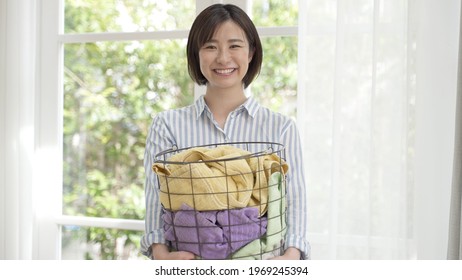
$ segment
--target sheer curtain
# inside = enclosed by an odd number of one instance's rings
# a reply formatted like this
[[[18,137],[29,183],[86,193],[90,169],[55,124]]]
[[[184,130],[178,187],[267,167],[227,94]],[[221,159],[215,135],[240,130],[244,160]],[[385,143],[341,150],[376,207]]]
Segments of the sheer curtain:
[[[436,219],[446,222],[446,196],[436,197],[432,205],[423,205],[418,199],[434,199],[427,193],[420,191],[425,189],[417,174],[426,168],[416,167],[416,149],[421,133],[417,133],[417,115],[419,101],[418,86],[418,37],[421,20],[418,16],[422,4],[416,5],[414,1],[392,0],[383,1],[377,0],[309,0],[299,2],[299,107],[297,121],[303,138],[308,190],[309,232],[313,259],[409,259],[420,258],[419,247],[424,239],[420,238],[419,234],[432,236],[434,226],[420,209],[436,206]],[[433,177],[444,177],[442,185],[434,184],[430,186],[431,193],[441,189],[443,194],[447,193],[446,174],[437,174]],[[446,149],[435,142],[418,146],[433,145],[430,151],[437,151],[446,156]],[[420,156],[428,164],[439,164],[442,168],[446,163],[437,163]],[[445,99],[449,105],[447,112],[454,112],[451,99]],[[437,253],[431,253],[427,258],[441,258]],[[441,246],[434,251],[446,251]],[[433,116],[434,111],[428,111],[428,116]],[[438,228],[437,236],[444,235]],[[432,12],[425,7],[425,13]],[[426,227],[420,234],[416,232]],[[437,3],[441,1],[423,1]]]
[[[32,191],[33,179],[34,128],[35,100],[35,78],[36,40],[35,33],[36,25],[35,18],[36,6],[35,1],[19,0],[0,1],[0,121],[0,259],[31,259],[33,254],[33,231],[34,221]]]

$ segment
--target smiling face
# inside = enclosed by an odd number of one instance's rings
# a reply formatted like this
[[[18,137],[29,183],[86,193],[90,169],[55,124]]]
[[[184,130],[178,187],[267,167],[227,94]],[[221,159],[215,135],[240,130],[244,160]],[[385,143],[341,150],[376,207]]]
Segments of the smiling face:
[[[200,68],[202,73],[207,80],[207,86],[209,90],[224,89],[229,89],[243,91],[243,79],[247,72],[252,56],[247,39],[244,32],[237,24],[229,20],[217,27],[215,32],[211,39],[202,46],[199,51]]]

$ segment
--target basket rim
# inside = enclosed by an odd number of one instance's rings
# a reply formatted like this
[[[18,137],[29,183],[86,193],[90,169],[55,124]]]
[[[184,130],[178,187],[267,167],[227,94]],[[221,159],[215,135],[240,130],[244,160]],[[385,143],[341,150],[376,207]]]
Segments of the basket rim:
[[[285,150],[285,146],[280,143],[268,141],[257,141],[247,142],[244,141],[240,142],[226,142],[210,144],[191,146],[179,149],[175,145],[171,148],[160,152],[155,155],[155,159],[154,163],[173,164],[184,165],[197,163],[218,162],[245,159],[277,153],[281,153]],[[244,155],[222,159],[207,160],[195,161],[183,162],[185,161],[171,161],[164,159],[157,159],[160,157],[165,157],[171,153],[176,153],[194,148],[209,147],[214,147],[230,145],[261,145],[264,144],[270,145],[267,150],[248,154],[249,155]],[[272,148],[276,145],[276,149]]]

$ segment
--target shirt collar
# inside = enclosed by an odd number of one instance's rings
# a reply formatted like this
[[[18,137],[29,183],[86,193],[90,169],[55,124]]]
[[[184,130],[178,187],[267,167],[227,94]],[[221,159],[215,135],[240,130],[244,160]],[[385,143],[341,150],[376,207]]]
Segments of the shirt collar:
[[[197,119],[201,116],[204,111],[206,107],[206,106],[203,94],[196,100],[195,104],[196,112],[196,119]]]
[[[249,97],[245,103],[241,106],[243,107],[247,110],[248,114],[253,118],[254,118],[258,111],[260,107],[260,105],[253,97]]]
[[[236,111],[238,110],[245,109],[252,118],[254,118],[260,107],[260,104],[252,97],[248,97],[248,98],[240,107],[236,109]],[[208,112],[209,110],[205,102],[204,96],[202,95],[197,99],[195,103],[196,113],[196,118],[198,119],[206,109]]]

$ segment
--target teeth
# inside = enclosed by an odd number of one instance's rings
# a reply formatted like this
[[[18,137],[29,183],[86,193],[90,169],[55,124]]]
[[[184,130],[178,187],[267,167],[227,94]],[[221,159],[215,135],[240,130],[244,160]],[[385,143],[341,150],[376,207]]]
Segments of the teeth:
[[[235,70],[232,68],[230,69],[216,69],[215,71],[220,74],[228,74],[232,72],[233,71]]]

